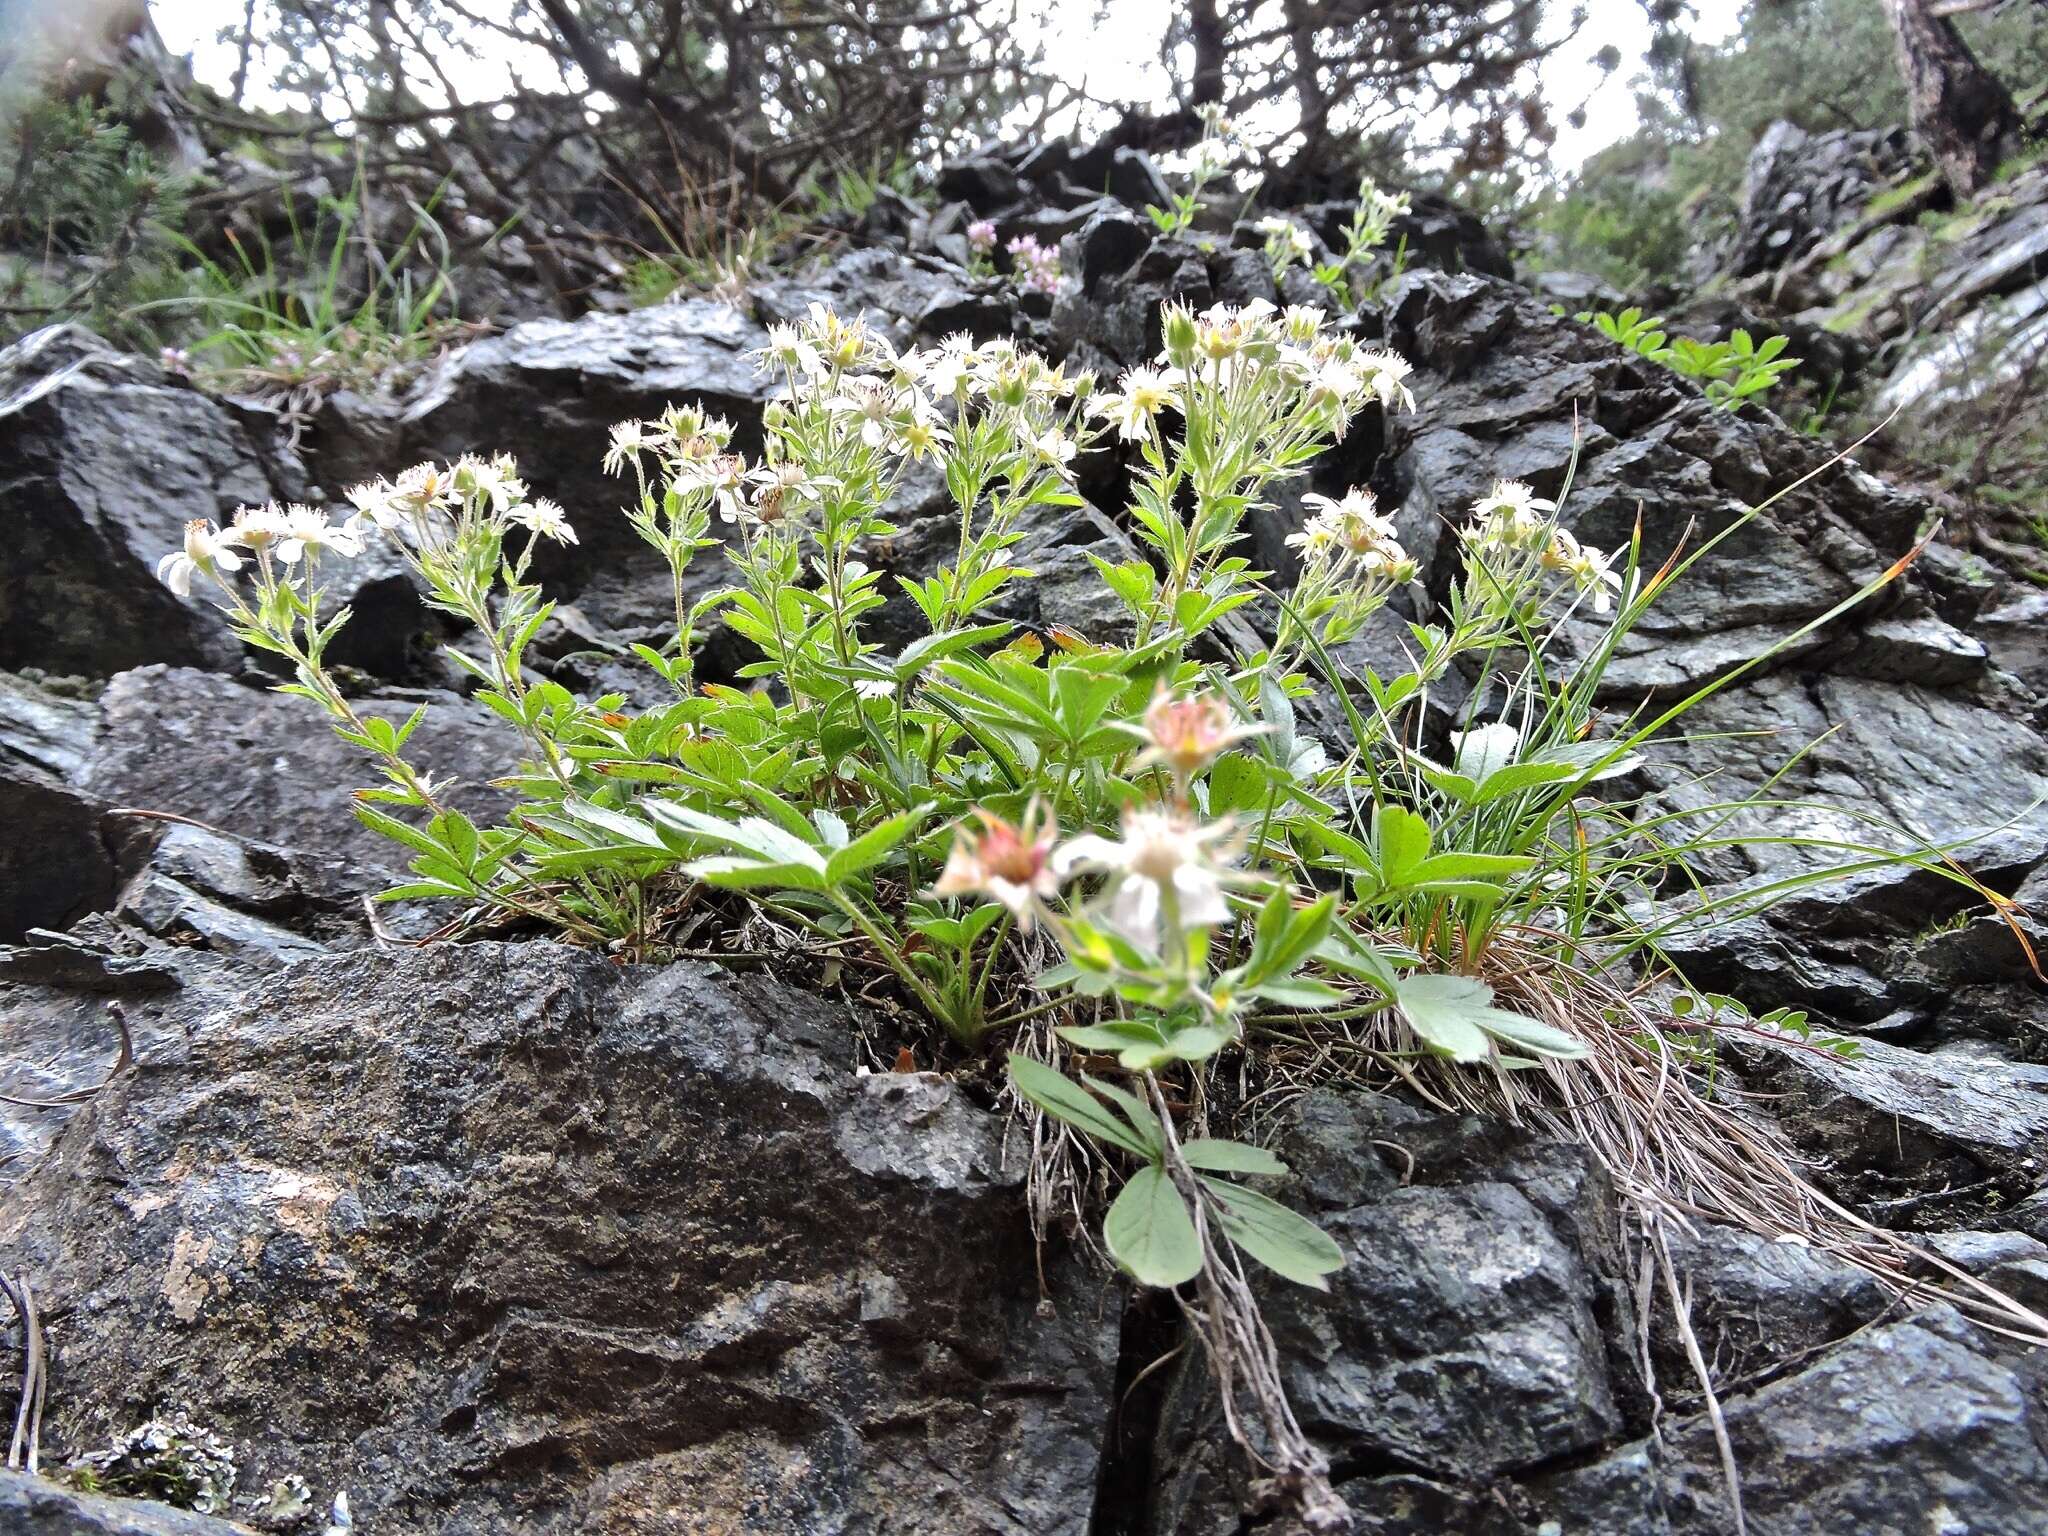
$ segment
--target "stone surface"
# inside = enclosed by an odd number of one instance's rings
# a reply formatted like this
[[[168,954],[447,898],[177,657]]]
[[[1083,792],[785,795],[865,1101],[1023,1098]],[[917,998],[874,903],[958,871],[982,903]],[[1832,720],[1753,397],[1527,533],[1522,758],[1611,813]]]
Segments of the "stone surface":
[[[112,349],[76,326],[36,331],[0,354],[0,522],[10,540],[10,558],[0,576],[0,666],[99,676],[154,661],[231,667],[240,649],[219,613],[201,598],[179,599],[155,578],[157,561],[181,547],[186,522],[206,518],[225,523],[239,506],[306,493],[295,464],[285,464],[267,437],[268,426],[173,379],[153,363]],[[397,675],[405,668],[410,628],[421,625],[421,606],[394,563],[369,561],[334,565],[329,596],[356,604],[360,619],[333,648],[333,660]]]
[[[1808,1370],[1722,1404],[1738,1467],[1748,1528],[1762,1536],[1829,1532],[1968,1532],[1970,1536],[2024,1536],[2048,1522],[2048,1454],[2043,1453],[2040,1396],[2024,1375],[1985,1356],[1978,1338],[1952,1314],[1939,1311],[1871,1329],[1833,1351]],[[1733,1516],[1709,1425],[1699,1416],[1665,1429],[1663,1450],[1648,1441],[1551,1482],[1545,1508],[1560,1536],[1715,1536],[1732,1529]]]
[[[350,789],[377,780],[362,754],[333,736],[316,704],[191,669],[144,666],[112,680],[100,702],[100,734],[78,784],[106,804],[181,815],[247,839],[309,852],[346,855],[375,870],[403,867],[403,849],[363,827],[351,811]],[[354,701],[360,713],[379,713],[400,724],[417,704],[429,705],[427,717],[408,746],[408,755],[423,769],[459,781],[452,803],[474,815],[493,815],[505,802],[485,781],[504,772],[517,736],[481,706],[444,694],[376,695]]]
[[[0,1471],[0,1528],[14,1536],[232,1536],[249,1528],[151,1501],[108,1498],[74,1491],[53,1481],[23,1473]]]
[[[1295,1172],[1284,1195],[1335,1237],[1347,1257],[1326,1295],[1276,1282],[1260,1289],[1297,1419],[1335,1468],[1372,1470],[1343,1489],[1355,1509],[1371,1513],[1393,1498],[1434,1519],[1465,1504],[1490,1481],[1551,1460],[1595,1449],[1620,1433],[1632,1382],[1622,1343],[1629,1329],[1626,1294],[1605,1277],[1620,1271],[1613,1195],[1580,1152],[1477,1120],[1432,1115],[1374,1096],[1315,1093],[1290,1108],[1275,1143]],[[1245,1493],[1239,1470],[1220,1457],[1216,1442],[1217,1404],[1199,1363],[1190,1362],[1172,1390],[1157,1459],[1160,1470],[1149,1530],[1179,1533],[1218,1531]],[[1418,1519],[1366,1528],[1419,1531],[1433,1527]]]
[[[158,1051],[89,1106],[9,1200],[0,1233],[6,1264],[35,1273],[46,1313],[63,1319],[64,1391],[53,1395],[45,1445],[86,1448],[121,1432],[164,1398],[236,1447],[245,1492],[287,1473],[350,1491],[359,1527],[372,1530],[1077,1532],[1087,1529],[1114,1356],[1116,1307],[1072,1266],[1053,1263],[1054,1303],[1041,1312],[1016,1159],[1004,1160],[998,1123],[935,1077],[854,1077],[844,1010],[761,978],[737,980],[696,963],[638,972],[555,946],[482,946],[304,963],[229,997],[191,1001]]]

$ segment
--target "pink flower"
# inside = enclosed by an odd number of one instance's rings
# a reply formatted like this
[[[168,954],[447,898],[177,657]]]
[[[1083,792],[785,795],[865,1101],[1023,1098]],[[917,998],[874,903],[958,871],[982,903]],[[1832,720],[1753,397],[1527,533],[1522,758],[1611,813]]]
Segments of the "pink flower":
[[[1060,883],[1051,866],[1051,854],[1058,837],[1058,826],[1035,797],[1027,807],[1019,826],[977,806],[974,815],[983,828],[978,834],[963,823],[957,827],[954,845],[931,894],[942,896],[986,894],[1010,909],[1022,930],[1030,930],[1039,903],[1057,893]]]
[[[985,255],[993,251],[997,243],[997,228],[992,220],[982,219],[970,223],[966,230],[966,238],[970,247],[976,254]]]

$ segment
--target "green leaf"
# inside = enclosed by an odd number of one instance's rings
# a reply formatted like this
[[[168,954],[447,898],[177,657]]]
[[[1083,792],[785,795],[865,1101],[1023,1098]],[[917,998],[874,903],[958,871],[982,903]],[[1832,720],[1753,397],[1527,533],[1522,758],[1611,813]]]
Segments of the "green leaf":
[[[1400,887],[1409,883],[1411,872],[1428,856],[1432,839],[1429,825],[1424,818],[1400,806],[1383,804],[1375,807],[1373,818],[1374,840],[1377,848],[1380,877],[1387,887]]]
[[[1489,1038],[1475,1016],[1490,1009],[1492,989],[1473,978],[1426,974],[1403,977],[1396,987],[1396,1008],[1428,1049],[1459,1062],[1474,1062],[1484,1059],[1490,1050]]]
[[[1142,1141],[1137,1134],[1095,1097],[1056,1070],[1014,1051],[1008,1058],[1009,1075],[1018,1092],[1045,1113],[1097,1139],[1149,1161],[1157,1157],[1157,1148]]]
[[[1203,1175],[1202,1186],[1216,1200],[1218,1224],[1231,1241],[1262,1264],[1284,1278],[1318,1290],[1329,1290],[1325,1275],[1342,1267],[1345,1259],[1336,1242],[1309,1220],[1261,1193]]]
[[[1006,622],[997,622],[965,629],[925,635],[907,645],[892,664],[891,671],[898,682],[909,682],[925,666],[936,660],[1002,637],[1014,629],[1016,625]]]
[[[1148,1166],[1136,1172],[1111,1206],[1104,1223],[1104,1241],[1110,1253],[1125,1270],[1143,1284],[1167,1288],[1178,1286],[1201,1272],[1202,1249],[1185,1202],[1162,1167]]]
[[[1195,1139],[1183,1143],[1181,1150],[1184,1160],[1192,1167],[1213,1172],[1252,1175],[1283,1175],[1289,1170],[1285,1163],[1266,1150],[1235,1141],[1216,1139]]]
[[[1547,1025],[1494,1006],[1492,988],[1474,977],[1419,974],[1400,979],[1395,1000],[1402,1016],[1430,1049],[1463,1063],[1485,1059],[1495,1039],[1557,1059],[1580,1059],[1588,1053],[1581,1043]]]
[[[835,885],[880,863],[921,824],[932,808],[928,805],[920,805],[889,818],[832,854],[826,864],[825,875],[827,882]]]

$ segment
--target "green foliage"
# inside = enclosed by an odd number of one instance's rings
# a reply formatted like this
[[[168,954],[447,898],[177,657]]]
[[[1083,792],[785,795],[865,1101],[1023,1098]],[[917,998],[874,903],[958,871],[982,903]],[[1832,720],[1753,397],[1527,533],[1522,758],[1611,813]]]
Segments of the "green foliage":
[[[175,249],[170,232],[181,222],[193,180],[171,172],[137,142],[110,106],[85,100],[69,101],[21,87],[0,84],[0,243],[21,254],[0,258],[0,338],[56,320],[78,319],[117,339],[146,343],[150,333],[129,323],[126,312],[139,296],[163,288],[171,279]]]
[[[1868,0],[1782,0],[1746,6],[1739,31],[1722,44],[1684,46],[1683,91],[1639,97],[1644,116],[1639,132],[1597,154],[1567,183],[1520,206],[1540,238],[1546,264],[1589,271],[1629,293],[1682,280],[1685,253],[1732,231],[1750,152],[1771,123],[1784,120],[1813,132],[1905,126],[1908,116],[1895,39],[1883,7]],[[2016,91],[2048,76],[2048,7],[2019,4],[1953,18],[1979,61]]]
[[[200,333],[186,350],[187,365],[196,376],[217,387],[279,398],[295,415],[332,389],[347,388],[370,393],[398,386],[465,329],[455,317],[456,297],[448,244],[433,214],[440,192],[414,208],[411,226],[393,249],[381,250],[361,220],[363,181],[360,171],[349,195],[317,199],[309,210],[288,196],[283,207],[289,236],[281,250],[260,229],[246,240],[231,227],[225,233],[231,261],[216,261],[183,235],[171,239],[194,263],[187,294],[139,304],[138,313],[171,316]]]
[[[1546,264],[1590,273],[1624,292],[1639,292],[1680,274],[1693,239],[1686,225],[1683,193],[1636,173],[1611,171],[1596,162],[1562,189],[1544,192],[1528,209],[1527,220],[1544,245]]]
[[[887,975],[906,1015],[969,1053],[1041,1016],[1010,1058],[1014,1090],[1098,1156],[1137,1164],[1107,1215],[1104,1244],[1142,1282],[1179,1285],[1239,1250],[1294,1281],[1319,1286],[1338,1254],[1314,1226],[1238,1180],[1282,1173],[1274,1159],[1169,1114],[1168,1078],[1200,1104],[1217,1066],[1291,1030],[1337,1027],[1388,1055],[1503,1071],[1567,1072],[1587,1051],[1567,995],[1531,1007],[1519,955],[1534,934],[1563,962],[1658,953],[1631,904],[1725,843],[1729,807],[1712,807],[1702,832],[1614,793],[1648,741],[1743,668],[1647,720],[1616,721],[1596,706],[1605,670],[1662,589],[1745,524],[1745,517],[1647,577],[1637,548],[1606,554],[1579,541],[1529,486],[1503,481],[1471,508],[1442,608],[1406,630],[1412,665],[1390,677],[1333,659],[1418,571],[1368,492],[1306,497],[1299,572],[1264,639],[1240,622],[1264,582],[1242,554],[1246,526],[1364,410],[1407,406],[1406,361],[1325,329],[1319,311],[1166,307],[1164,367],[1134,369],[1108,392],[1002,340],[908,352],[825,310],[772,331],[760,362],[779,382],[758,465],[731,451],[732,428],[689,406],[616,429],[605,466],[632,484],[627,520],[673,574],[674,632],[636,649],[663,701],[632,714],[619,694],[582,700],[522,664],[554,609],[530,574],[537,543],[577,538],[561,508],[529,496],[511,460],[470,458],[354,489],[348,525],[307,509],[247,509],[224,531],[196,524],[161,574],[178,591],[206,581],[248,645],[275,656],[382,780],[357,794],[360,819],[410,852],[412,876],[386,898],[454,900],[482,921],[542,928],[628,958],[663,959],[707,913],[785,934],[790,951]],[[407,755],[422,712],[398,721],[360,715],[323,660],[349,615],[326,602],[320,571],[380,539],[475,639],[450,652],[516,742],[501,783],[519,802],[499,826],[476,826]],[[1129,615],[1122,641],[1020,631],[1004,599],[1032,576],[1014,557],[1030,525],[1077,504],[1071,462],[1114,431],[1137,460],[1128,518],[1142,560],[1096,563],[1105,590]],[[885,646],[870,631],[885,591],[862,554],[897,532],[882,514],[911,465],[934,462],[959,523],[946,561],[901,583],[926,632]],[[696,638],[711,621],[730,629],[746,656],[731,685],[696,678]],[[1414,725],[1453,678],[1470,704],[1446,751],[1425,752]],[[1334,750],[1301,734],[1295,698],[1327,687],[1350,727]],[[718,545],[729,583],[691,602],[690,566]],[[1794,646],[1839,608],[1779,641]]]
[[[1608,339],[1702,384],[1710,403],[1729,410],[1763,398],[1783,376],[1800,365],[1801,358],[1782,356],[1789,341],[1784,336],[1772,336],[1758,344],[1746,329],[1736,328],[1726,340],[1715,342],[1668,336],[1661,319],[1645,317],[1640,309],[1630,308],[1620,313],[1582,312],[1575,317],[1579,322],[1593,324]]]

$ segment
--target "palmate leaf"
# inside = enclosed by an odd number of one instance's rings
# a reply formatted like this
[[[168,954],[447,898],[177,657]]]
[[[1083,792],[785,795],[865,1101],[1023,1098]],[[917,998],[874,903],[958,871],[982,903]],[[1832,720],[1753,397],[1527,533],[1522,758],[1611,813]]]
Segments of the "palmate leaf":
[[[1142,1284],[1170,1288],[1180,1285],[1200,1272],[1203,1252],[1186,1203],[1163,1168],[1149,1165],[1135,1173],[1111,1206],[1105,1218],[1103,1233],[1106,1247],[1120,1265]]]
[[[1588,1052],[1584,1044],[1550,1026],[1493,1006],[1493,988],[1474,977],[1417,973],[1400,979],[1396,989],[1396,1009],[1428,1049],[1464,1064],[1486,1059],[1496,1039],[1538,1054],[1566,1060],[1583,1058]]]

